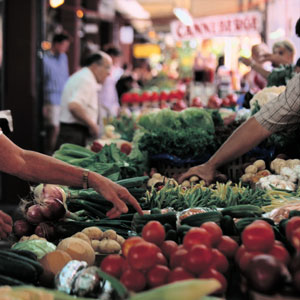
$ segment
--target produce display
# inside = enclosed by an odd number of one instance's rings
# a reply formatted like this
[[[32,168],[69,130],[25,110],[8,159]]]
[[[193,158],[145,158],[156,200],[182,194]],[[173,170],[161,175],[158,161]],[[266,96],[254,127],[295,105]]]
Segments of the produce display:
[[[288,295],[292,299],[299,299],[300,273],[300,190],[299,186],[300,159],[280,151],[289,145],[289,138],[283,135],[273,135],[257,148],[243,156],[236,168],[242,170],[241,176],[234,180],[230,177],[229,164],[220,170],[213,183],[208,186],[197,176],[192,176],[180,184],[176,178],[190,166],[206,161],[242,122],[241,118],[228,122],[236,113],[233,106],[230,113],[219,108],[220,99],[210,98],[208,108],[203,108],[198,99],[193,101],[193,107],[183,108],[179,103],[183,99],[167,100],[173,109],[155,109],[150,112],[113,119],[105,128],[105,136],[85,147],[65,143],[53,156],[66,162],[98,173],[125,187],[139,202],[145,214],[140,215],[129,205],[129,212],[116,219],[109,219],[106,215],[113,205],[92,189],[79,189],[42,183],[32,187],[31,193],[21,201],[19,208],[21,217],[14,222],[11,248],[0,250],[0,296],[5,295],[6,299],[109,299],[137,300],[141,299],[204,300],[229,299],[234,295],[236,299],[252,299],[253,294],[272,297]],[[250,104],[253,113],[281,91],[282,87],[265,90],[254,97]],[[230,96],[221,101],[228,111],[236,102],[236,97]],[[172,176],[163,167],[169,161],[179,168]]]

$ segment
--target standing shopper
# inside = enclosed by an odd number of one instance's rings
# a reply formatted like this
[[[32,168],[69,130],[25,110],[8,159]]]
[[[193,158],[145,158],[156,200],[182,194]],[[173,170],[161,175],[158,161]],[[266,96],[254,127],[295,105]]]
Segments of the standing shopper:
[[[141,208],[136,199],[129,193],[127,189],[96,173],[87,171],[83,169],[65,163],[52,157],[35,152],[22,149],[16,145],[3,134],[0,129],[0,171],[16,176],[24,180],[38,182],[58,184],[70,186],[87,188],[89,187],[94,189],[113,204],[113,208],[106,214],[110,218],[114,218],[128,211],[127,203],[131,205],[137,210],[139,214],[143,214]],[[12,218],[0,210],[0,239],[6,238],[12,232]]]
[[[111,57],[102,51],[89,55],[86,60],[85,67],[73,74],[68,80],[65,85],[62,96],[60,120],[60,131],[57,143],[57,148],[64,143],[71,143],[83,146],[87,146],[88,138],[97,138],[99,135],[99,109],[98,92],[100,88],[100,84],[102,84],[110,73],[112,62]]]
[[[201,178],[208,184],[215,178],[217,168],[238,157],[249,151],[273,133],[289,129],[295,129],[300,126],[300,74],[297,74],[289,81],[284,92],[263,106],[258,112],[239,127],[233,133],[213,156],[204,164],[190,168],[189,170],[180,176],[179,181],[180,182],[194,175],[198,176]],[[300,38],[300,18],[299,18],[296,25],[296,35]]]
[[[59,120],[61,97],[64,86],[69,76],[69,72],[68,59],[66,53],[68,51],[70,43],[68,35],[64,34],[57,34],[53,37],[51,49],[44,54],[43,63],[43,68],[44,74],[43,78],[44,92],[44,105],[43,109],[44,115],[46,134],[46,153],[52,154],[54,149],[59,131]]]

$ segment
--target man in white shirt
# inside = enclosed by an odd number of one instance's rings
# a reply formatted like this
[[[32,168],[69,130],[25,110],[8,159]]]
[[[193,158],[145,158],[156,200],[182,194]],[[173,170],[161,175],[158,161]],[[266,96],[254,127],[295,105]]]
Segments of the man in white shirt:
[[[86,60],[85,67],[73,74],[67,81],[63,91],[61,104],[60,123],[60,133],[58,139],[56,149],[63,143],[71,143],[83,146],[85,146],[88,138],[97,138],[99,135],[99,116],[98,93],[100,86],[105,80],[107,76],[109,76],[112,63],[110,56],[103,52],[100,51],[90,55]]]

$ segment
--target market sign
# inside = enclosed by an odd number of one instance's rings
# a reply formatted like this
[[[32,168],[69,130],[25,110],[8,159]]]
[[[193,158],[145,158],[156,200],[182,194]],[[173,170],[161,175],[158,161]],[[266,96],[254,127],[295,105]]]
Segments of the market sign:
[[[201,18],[195,19],[192,26],[187,26],[179,21],[175,21],[170,24],[172,36],[177,40],[188,40],[194,38],[211,38],[219,36],[238,36],[256,34],[261,32],[262,28],[262,18],[261,13],[257,12],[250,12],[246,13],[243,13],[224,15]]]
[[[155,44],[151,44],[147,43],[148,44],[135,44],[133,47],[133,54],[135,58],[148,58],[152,56],[153,55],[157,55],[161,54],[161,51],[159,46]]]

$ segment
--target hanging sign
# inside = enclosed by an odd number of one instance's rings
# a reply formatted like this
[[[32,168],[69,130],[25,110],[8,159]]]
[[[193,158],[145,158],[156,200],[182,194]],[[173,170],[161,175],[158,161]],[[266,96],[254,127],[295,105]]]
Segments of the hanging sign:
[[[194,19],[193,26],[187,26],[179,21],[174,21],[170,24],[172,36],[177,40],[188,40],[194,38],[211,38],[219,36],[238,36],[256,34],[261,32],[262,28],[262,18],[261,13],[257,12],[248,12],[246,13],[242,13],[226,15],[222,15],[202,18]]]

